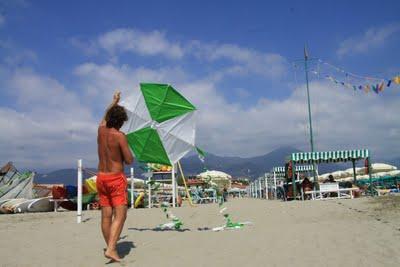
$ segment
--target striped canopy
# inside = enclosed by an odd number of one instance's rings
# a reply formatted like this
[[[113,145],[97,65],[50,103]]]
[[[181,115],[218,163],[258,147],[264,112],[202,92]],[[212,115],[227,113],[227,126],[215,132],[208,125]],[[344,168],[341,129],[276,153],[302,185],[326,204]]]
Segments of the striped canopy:
[[[364,149],[362,150],[343,150],[337,151],[315,152],[306,152],[292,153],[291,157],[291,161],[295,163],[316,163],[339,162],[344,162],[354,160],[364,159],[369,157],[369,149]]]
[[[313,170],[313,165],[296,165],[295,168],[296,172],[308,172]],[[281,166],[279,167],[274,167],[272,171],[276,173],[276,174],[281,173],[285,173],[285,167],[281,167]]]
[[[273,168],[272,172],[279,173],[285,173],[285,167],[273,167]]]

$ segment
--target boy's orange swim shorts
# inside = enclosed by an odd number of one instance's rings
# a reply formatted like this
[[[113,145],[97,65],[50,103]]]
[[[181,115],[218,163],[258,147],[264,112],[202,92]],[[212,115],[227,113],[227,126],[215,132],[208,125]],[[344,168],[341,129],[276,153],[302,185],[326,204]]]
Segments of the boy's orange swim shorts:
[[[99,172],[97,175],[96,184],[99,197],[99,202],[100,206],[105,207],[113,207],[121,205],[127,205],[127,180],[124,173],[109,173]]]

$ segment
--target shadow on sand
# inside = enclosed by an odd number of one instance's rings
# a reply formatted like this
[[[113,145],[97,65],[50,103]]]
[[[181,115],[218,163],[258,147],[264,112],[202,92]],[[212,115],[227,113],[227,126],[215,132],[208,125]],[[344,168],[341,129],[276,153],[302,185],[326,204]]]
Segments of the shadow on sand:
[[[211,231],[212,229],[208,227],[200,227],[196,229],[199,231]]]
[[[152,228],[136,228],[130,227],[132,228],[128,228],[128,230],[136,231],[140,231],[140,232],[144,231],[148,231],[163,232],[180,232],[191,231],[191,230],[187,228],[183,229],[176,230],[174,229],[168,229]]]
[[[131,241],[125,241],[117,243],[117,249],[119,256],[123,259],[128,255],[133,248],[135,248],[135,246],[133,242]],[[106,265],[114,263],[117,263],[111,260],[105,264],[108,264]],[[124,261],[120,262],[123,264],[124,264]]]
[[[135,248],[135,246],[133,242],[131,241],[122,241],[124,242],[117,243],[117,250],[121,258],[123,258],[128,255],[133,248]]]

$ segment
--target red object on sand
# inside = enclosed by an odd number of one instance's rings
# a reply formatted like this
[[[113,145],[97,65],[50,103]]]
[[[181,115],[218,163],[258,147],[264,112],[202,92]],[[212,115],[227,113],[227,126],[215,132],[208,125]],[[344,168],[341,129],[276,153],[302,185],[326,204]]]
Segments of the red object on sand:
[[[53,186],[52,191],[53,200],[54,199],[63,199],[67,197],[67,192],[65,188],[60,186]]]

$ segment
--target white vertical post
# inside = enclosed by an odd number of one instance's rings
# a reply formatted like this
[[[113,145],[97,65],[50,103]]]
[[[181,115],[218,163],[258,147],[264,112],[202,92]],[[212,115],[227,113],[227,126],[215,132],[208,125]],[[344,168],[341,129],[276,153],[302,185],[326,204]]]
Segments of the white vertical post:
[[[249,183],[249,189],[247,190],[249,190],[248,194],[249,192],[248,197],[250,197],[251,199],[252,194],[251,196],[252,192],[251,187],[251,183]]]
[[[257,183],[257,179],[254,183],[255,189],[255,198],[258,198],[258,189],[257,186],[258,188]]]
[[[274,178],[274,198],[277,199],[277,185],[276,174],[274,170],[273,174]]]
[[[152,172],[150,176],[149,174],[148,181],[148,208],[151,208],[152,207],[151,198],[151,192],[152,194],[151,190],[152,192],[151,188],[151,184]]]
[[[266,173],[265,176],[265,198],[268,200],[269,199],[268,194],[268,179]]]
[[[176,185],[175,168],[175,164],[173,164],[172,167],[172,199],[173,197],[172,202],[172,206],[175,207],[176,207]]]
[[[131,208],[134,208],[134,169],[132,166],[130,170],[131,182],[131,188],[130,186],[131,190]]]
[[[258,180],[259,184],[259,198],[262,198],[262,190],[261,179]]]
[[[77,195],[77,223],[81,223],[82,219],[82,159],[79,159],[78,161],[77,180],[77,186],[78,190]]]

